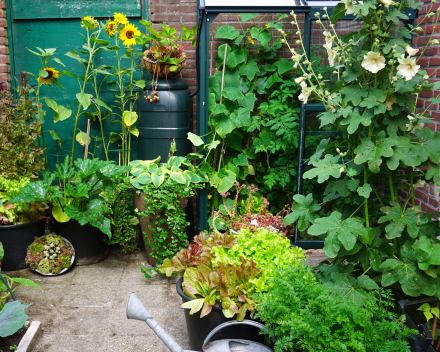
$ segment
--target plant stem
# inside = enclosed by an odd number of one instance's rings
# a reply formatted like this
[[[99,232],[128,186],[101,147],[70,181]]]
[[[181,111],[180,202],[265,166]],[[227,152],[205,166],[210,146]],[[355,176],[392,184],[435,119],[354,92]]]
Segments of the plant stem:
[[[437,326],[438,319],[436,315],[434,318],[432,330],[432,334],[433,338],[432,345],[434,345],[435,334]],[[439,309],[440,305],[440,300],[437,300],[437,302],[436,306],[437,310]]]
[[[390,190],[390,196],[392,201],[396,200],[395,199],[394,191],[393,180],[392,175],[390,170],[388,170],[388,178]]]
[[[412,167],[411,170],[410,182],[411,192],[411,196],[413,208],[415,205],[414,191],[413,178],[413,171],[414,171]]]
[[[369,222],[368,205],[368,199],[366,196],[364,199],[365,211],[365,213],[366,227],[369,228]],[[368,183],[367,173],[367,169],[365,166],[364,171],[364,185]]]

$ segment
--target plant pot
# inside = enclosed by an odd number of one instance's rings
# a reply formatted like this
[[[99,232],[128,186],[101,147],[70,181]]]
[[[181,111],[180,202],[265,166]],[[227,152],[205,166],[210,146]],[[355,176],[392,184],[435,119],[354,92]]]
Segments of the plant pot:
[[[416,310],[424,303],[428,303],[431,305],[437,301],[437,297],[429,297],[421,299],[415,300],[407,299],[398,301],[398,311],[399,315],[406,315],[406,325],[411,329],[418,330],[418,327],[422,324],[426,324],[426,319],[422,311]],[[427,349],[421,349],[420,348],[420,352],[428,351],[429,352],[437,352],[439,351],[433,347],[437,345],[434,342],[434,346],[430,345]],[[424,336],[421,336],[419,342],[422,347],[425,339]],[[413,350],[418,352],[418,350]]]
[[[152,51],[148,49],[145,51],[141,61],[142,64],[153,77],[154,78],[171,78],[177,76],[183,69],[186,65],[186,54],[182,52],[180,58],[183,58],[183,61],[178,64],[178,69],[175,71],[170,71],[170,67],[176,65],[171,65],[163,63],[156,61],[149,57],[149,55],[152,55]]]
[[[198,351],[202,351],[203,342],[210,332],[219,325],[228,321],[235,320],[235,318],[226,318],[224,315],[220,304],[216,304],[210,313],[204,317],[200,319],[200,312],[196,313],[193,315],[189,315],[190,309],[184,309],[185,317],[191,350]],[[224,339],[242,339],[261,343],[265,345],[265,340],[264,336],[259,334],[261,332],[258,328],[246,325],[233,325],[235,326],[228,327],[215,334],[211,340],[214,341]],[[177,293],[181,296],[183,303],[184,303],[193,299],[184,293],[182,287],[183,278],[180,278],[176,285]],[[255,320],[250,318],[249,311],[244,319]]]
[[[154,244],[153,235],[153,231],[149,229],[149,224],[154,223],[159,219],[164,217],[165,211],[160,211],[158,215],[151,216],[143,218],[139,216],[138,217],[140,224],[141,229],[143,236],[143,240],[147,256],[147,261],[151,266],[156,267],[156,259],[152,255],[152,249],[148,246],[149,242]],[[145,211],[143,196],[145,196],[145,193],[140,193],[140,196],[134,193],[133,198],[134,207],[141,211]],[[167,238],[167,242],[170,243],[171,239],[172,232],[166,223],[163,227],[168,234]],[[180,199],[180,208],[185,209],[188,203],[188,199],[179,197]]]
[[[51,231],[67,239],[71,244],[75,251],[75,260],[78,265],[86,265],[98,263],[106,259],[109,253],[109,245],[104,240],[109,237],[97,228],[89,224],[83,226],[78,223],[78,221],[72,219],[64,223],[57,222],[55,219],[51,225]]]
[[[20,270],[29,267],[25,260],[27,252],[27,247],[33,242],[35,237],[42,237],[45,233],[45,218],[28,223],[15,225],[0,225],[0,241],[3,245],[4,251],[4,255],[1,266],[2,271]]]
[[[75,254],[72,255],[70,265],[68,268],[66,267],[61,270],[58,274],[46,273],[42,273],[37,269],[32,269],[36,272],[44,276],[55,276],[60,275],[64,273],[68,270],[70,269],[70,268],[73,264],[75,260]],[[74,251],[74,247],[73,246],[67,239],[61,236],[61,239],[67,243],[69,244],[73,251]]]

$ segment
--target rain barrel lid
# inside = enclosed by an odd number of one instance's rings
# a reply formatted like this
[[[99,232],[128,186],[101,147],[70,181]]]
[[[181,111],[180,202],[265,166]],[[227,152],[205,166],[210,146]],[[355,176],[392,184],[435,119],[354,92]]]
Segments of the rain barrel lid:
[[[158,91],[177,90],[186,90],[188,89],[188,85],[185,81],[181,79],[171,78],[165,79],[161,78],[157,80],[157,88],[155,87]],[[148,86],[148,88],[151,89],[151,85]],[[155,82],[154,87],[156,84]]]

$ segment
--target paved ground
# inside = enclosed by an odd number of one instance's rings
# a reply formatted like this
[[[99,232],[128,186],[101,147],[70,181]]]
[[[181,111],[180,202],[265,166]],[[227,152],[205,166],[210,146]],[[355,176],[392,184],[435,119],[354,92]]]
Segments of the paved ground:
[[[118,248],[113,248],[108,258],[99,264],[75,267],[65,274],[54,277],[44,277],[28,269],[12,272],[5,272],[8,276],[25,277],[31,279],[41,286],[41,291],[22,286],[15,291],[17,298],[26,304],[33,303],[26,311],[30,319],[41,321],[43,328],[43,334],[33,352],[141,352],[164,352],[168,350],[145,323],[127,319],[125,311],[130,292],[134,292],[152,315],[179,344],[184,349],[189,349],[188,339],[183,311],[179,307],[181,300],[175,289],[176,278],[168,278],[161,276],[146,280],[136,264],[146,260],[144,253],[130,254],[121,254]],[[311,261],[314,265],[323,259],[321,251],[312,251],[309,255]]]

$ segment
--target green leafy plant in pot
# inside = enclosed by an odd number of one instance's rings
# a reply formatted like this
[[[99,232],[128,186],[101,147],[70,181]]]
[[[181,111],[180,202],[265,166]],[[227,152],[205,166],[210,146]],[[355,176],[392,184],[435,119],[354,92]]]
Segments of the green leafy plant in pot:
[[[82,259],[86,260],[88,255],[85,251],[93,251],[93,247],[104,243],[105,235],[111,238],[111,221],[108,214],[108,206],[105,200],[98,196],[105,186],[113,184],[128,171],[129,167],[116,165],[111,161],[104,161],[96,159],[76,159],[71,167],[67,155],[64,162],[56,167],[56,171],[52,173],[46,172],[42,180],[30,183],[21,189],[20,193],[10,201],[17,202],[43,201],[50,204],[53,218],[55,219],[52,229],[70,241],[75,249],[78,263],[85,264]],[[108,253],[108,246],[102,248]],[[79,228],[71,227],[76,223]],[[91,242],[96,236],[96,242]],[[66,233],[73,228],[73,232]]]
[[[203,188],[207,177],[196,168],[187,157],[170,156],[167,162],[159,165],[160,157],[154,160],[130,162],[131,166],[131,184],[135,187],[134,203],[136,213],[140,220],[140,225],[144,237],[149,265],[161,264],[165,258],[172,256],[181,249],[187,239],[185,229],[189,224],[186,220],[184,208],[187,204],[187,199],[195,195],[197,189]]]

